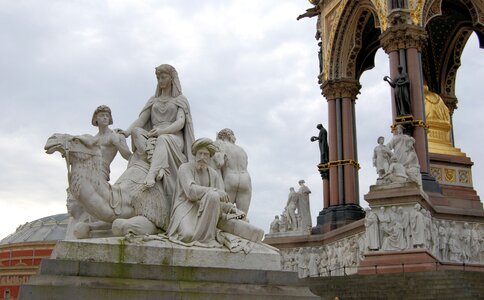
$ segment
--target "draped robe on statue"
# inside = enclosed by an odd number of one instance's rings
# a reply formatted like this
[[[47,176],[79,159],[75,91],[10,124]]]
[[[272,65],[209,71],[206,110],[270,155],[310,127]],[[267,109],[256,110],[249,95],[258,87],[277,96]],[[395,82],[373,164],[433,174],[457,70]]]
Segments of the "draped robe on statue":
[[[159,97],[151,97],[141,111],[140,115],[148,109],[150,112],[150,117],[148,121],[141,130],[143,139],[147,139],[148,132],[154,128],[165,128],[175,122],[179,113],[183,112],[185,119],[184,127],[179,132],[171,134],[162,134],[157,137],[156,146],[160,152],[163,148],[164,152],[160,167],[168,170],[169,174],[165,175],[161,181],[157,183],[156,188],[152,188],[144,192],[144,197],[137,197],[133,204],[137,215],[142,215],[146,217],[158,227],[164,230],[167,228],[169,218],[172,208],[172,200],[176,183],[178,169],[182,163],[192,160],[191,146],[194,141],[194,133],[189,105],[185,96],[179,95],[178,97],[162,99]],[[118,181],[125,181],[131,185],[132,178],[136,178],[135,182],[142,182],[146,176],[146,172],[151,168],[141,159],[137,159],[136,153],[130,161],[129,166],[137,166],[131,171],[123,174]],[[133,143],[133,152],[136,152],[135,146]],[[136,189],[130,189],[136,192]]]
[[[220,196],[216,190],[219,189],[223,190],[223,181],[214,169],[208,167],[209,181],[209,186],[202,186],[198,177],[195,162],[190,162],[181,165],[178,173],[178,177],[170,223],[167,233],[171,241],[189,246],[216,247],[222,246],[216,240],[216,229],[221,213],[221,209]]]

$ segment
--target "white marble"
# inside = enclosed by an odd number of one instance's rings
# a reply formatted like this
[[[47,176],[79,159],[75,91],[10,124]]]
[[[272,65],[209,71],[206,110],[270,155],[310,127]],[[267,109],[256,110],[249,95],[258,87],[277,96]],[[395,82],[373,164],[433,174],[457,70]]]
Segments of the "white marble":
[[[220,249],[193,247],[188,247],[173,243],[164,238],[152,235],[135,237],[132,242],[120,237],[98,238],[94,239],[58,241],[50,258],[72,260],[140,264],[180,266],[207,267],[240,269],[281,270],[279,251],[271,246],[259,243],[253,243],[249,256],[243,251],[234,253],[225,248]]]
[[[251,177],[247,169],[248,165],[248,156],[244,149],[235,143],[236,139],[234,132],[228,128],[218,131],[215,144],[218,146],[219,150],[212,159],[217,169],[219,169],[224,183],[225,190],[229,197],[230,202],[236,204],[237,208],[243,211],[247,214],[250,206],[252,191]]]

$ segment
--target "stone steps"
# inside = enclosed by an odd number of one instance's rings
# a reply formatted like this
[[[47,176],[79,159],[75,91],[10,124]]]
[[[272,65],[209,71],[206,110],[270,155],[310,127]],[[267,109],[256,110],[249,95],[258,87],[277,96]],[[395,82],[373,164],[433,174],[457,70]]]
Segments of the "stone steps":
[[[440,271],[412,273],[388,274],[364,275],[355,275],[342,277],[322,278],[309,278],[300,280],[310,287],[311,291],[321,296],[321,299],[333,299],[337,296],[340,299],[484,299],[484,272],[469,272],[448,270]]]
[[[114,299],[118,300],[143,299],[208,299],[212,300],[229,299],[319,299],[310,292],[308,288],[298,283],[297,274],[293,272],[231,269],[225,268],[187,267],[117,263],[76,261],[53,259],[43,260],[38,275],[32,276],[28,283],[21,286],[20,299],[67,299],[71,300],[80,299]]]

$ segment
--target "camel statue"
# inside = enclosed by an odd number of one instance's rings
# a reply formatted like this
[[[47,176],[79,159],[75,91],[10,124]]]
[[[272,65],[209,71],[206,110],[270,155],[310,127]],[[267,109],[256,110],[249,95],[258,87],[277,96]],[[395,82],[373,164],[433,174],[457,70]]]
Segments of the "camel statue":
[[[161,229],[165,230],[169,220],[170,208],[169,198],[163,192],[161,185],[148,189],[144,189],[144,182],[149,166],[147,155],[134,154],[130,160],[127,169],[112,186],[101,173],[102,168],[101,149],[96,138],[90,135],[73,136],[68,134],[56,134],[48,139],[44,148],[48,155],[58,151],[67,161],[69,189],[73,196],[91,216],[100,221],[113,224],[112,229],[114,235],[123,235],[128,233],[143,234],[153,234]]]

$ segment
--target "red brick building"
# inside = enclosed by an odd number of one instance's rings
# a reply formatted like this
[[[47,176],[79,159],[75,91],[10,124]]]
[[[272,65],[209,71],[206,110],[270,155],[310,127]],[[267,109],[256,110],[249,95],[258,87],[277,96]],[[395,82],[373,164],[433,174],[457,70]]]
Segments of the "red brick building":
[[[41,259],[49,257],[57,241],[62,240],[65,236],[69,218],[69,214],[60,214],[42,218],[19,226],[15,232],[0,241],[0,299],[17,299],[20,285],[28,280],[30,276],[36,273],[40,264]]]

